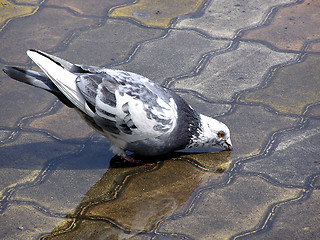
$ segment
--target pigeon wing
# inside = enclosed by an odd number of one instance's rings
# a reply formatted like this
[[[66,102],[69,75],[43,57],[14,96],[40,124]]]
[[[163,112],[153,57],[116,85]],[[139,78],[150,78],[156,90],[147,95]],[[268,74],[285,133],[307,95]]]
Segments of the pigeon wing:
[[[176,125],[177,117],[177,107],[169,92],[144,77],[137,74],[116,70],[105,69],[99,73],[91,74],[83,74],[78,77],[76,81],[79,89],[93,112],[95,113],[94,120],[97,125],[107,133],[112,133],[114,137],[119,138],[126,142],[133,142],[143,140],[150,138],[156,138],[165,134],[170,134]]]

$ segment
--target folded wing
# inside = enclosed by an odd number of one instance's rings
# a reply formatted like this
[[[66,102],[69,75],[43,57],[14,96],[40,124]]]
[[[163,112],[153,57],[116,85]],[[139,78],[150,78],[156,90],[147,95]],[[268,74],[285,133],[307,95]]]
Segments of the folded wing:
[[[136,74],[117,70],[103,69],[104,70],[94,74],[82,74],[77,78],[76,83],[80,91],[90,107],[95,114],[93,118],[97,125],[106,132],[112,133],[118,137],[124,139],[128,142],[133,142],[151,138],[155,138],[164,134],[170,134],[176,125],[177,117],[177,112],[176,105],[170,95],[167,91],[154,84],[146,78]]]

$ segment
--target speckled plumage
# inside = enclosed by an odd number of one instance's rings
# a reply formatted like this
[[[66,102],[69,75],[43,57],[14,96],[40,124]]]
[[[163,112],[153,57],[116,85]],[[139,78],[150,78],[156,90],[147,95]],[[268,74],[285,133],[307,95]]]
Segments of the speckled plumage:
[[[168,153],[175,150],[193,147],[220,145],[231,150],[230,132],[226,125],[216,120],[198,113],[179,96],[171,90],[164,88],[144,77],[134,73],[97,67],[72,64],[64,60],[37,50],[28,50],[28,55],[45,73],[40,73],[15,67],[5,67],[4,71],[12,78],[43,89],[53,93],[65,104],[70,107],[76,108],[90,126],[108,138],[111,144],[111,150],[116,154],[122,157],[127,158],[125,151],[128,150],[143,155],[154,156]]]

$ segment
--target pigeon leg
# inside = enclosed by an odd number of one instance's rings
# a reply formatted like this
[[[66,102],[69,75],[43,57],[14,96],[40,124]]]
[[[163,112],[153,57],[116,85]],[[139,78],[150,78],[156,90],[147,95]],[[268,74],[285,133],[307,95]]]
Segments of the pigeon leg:
[[[135,159],[127,155],[125,155],[125,157],[123,159],[131,163],[143,165],[150,166],[153,164],[147,163],[141,163],[141,161]]]

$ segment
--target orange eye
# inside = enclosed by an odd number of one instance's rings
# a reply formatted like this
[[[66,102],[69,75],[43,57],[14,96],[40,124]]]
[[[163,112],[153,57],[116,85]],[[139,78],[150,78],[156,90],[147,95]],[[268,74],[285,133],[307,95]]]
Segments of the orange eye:
[[[223,131],[219,131],[221,132],[217,132],[219,133],[217,134],[219,138],[221,138],[225,136],[225,133]]]

